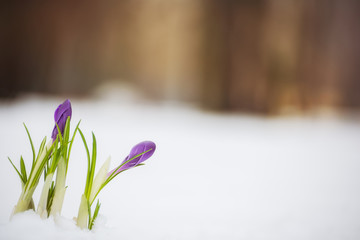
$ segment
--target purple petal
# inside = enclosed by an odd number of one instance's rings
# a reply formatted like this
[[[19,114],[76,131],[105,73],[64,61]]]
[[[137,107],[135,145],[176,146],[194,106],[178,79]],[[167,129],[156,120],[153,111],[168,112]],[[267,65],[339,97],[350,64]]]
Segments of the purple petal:
[[[66,99],[63,103],[59,105],[57,109],[55,110],[54,117],[55,122],[58,122],[63,115],[66,115],[71,117],[72,112],[71,108],[71,104],[69,100],[70,99]]]
[[[136,145],[131,149],[130,154],[126,157],[122,163],[122,164],[132,158],[146,151],[149,151],[137,157],[128,162],[119,168],[116,173],[118,173],[127,169],[134,167],[143,162],[152,156],[156,148],[156,146],[154,142],[149,141],[145,141]],[[108,175],[111,175],[116,169],[115,167],[115,169],[111,171]]]
[[[55,110],[54,119],[56,123],[53,130],[52,135],[53,142],[55,140],[58,134],[58,130],[56,124],[58,125],[62,135],[63,133],[67,118],[70,117],[71,119],[72,111],[71,104],[69,100],[68,99],[63,102],[63,103],[59,105],[57,109]]]

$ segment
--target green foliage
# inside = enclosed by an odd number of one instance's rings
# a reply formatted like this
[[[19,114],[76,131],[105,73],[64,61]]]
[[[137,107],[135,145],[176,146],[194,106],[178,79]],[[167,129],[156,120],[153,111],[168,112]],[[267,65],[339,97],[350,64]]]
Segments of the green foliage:
[[[92,230],[94,224],[99,212],[101,204],[99,202],[99,200],[98,200],[95,208],[93,216],[91,218],[91,209],[90,204],[88,204],[89,210],[89,218],[88,229],[91,230]]]
[[[87,157],[88,168],[87,172],[85,188],[84,193],[87,203],[87,207],[88,213],[87,211],[88,219],[88,229],[91,230],[99,211],[100,207],[99,200],[95,208],[93,217],[91,214],[91,209],[92,201],[90,204],[90,195],[92,190],[95,172],[96,165],[97,151],[97,147],[96,138],[93,132],[92,134],[92,138],[93,142],[92,147],[92,153],[90,158],[90,152],[85,138],[84,135],[80,129],[78,130],[80,134],[86,151]],[[83,214],[85,213],[80,213]]]
[[[29,138],[30,143],[32,151],[33,158],[32,159],[32,168],[35,164],[35,150],[32,139],[31,138],[30,134],[26,125],[25,124],[24,122],[23,124],[26,130],[28,138]],[[31,170],[32,172],[32,169]]]
[[[93,140],[92,151],[91,159],[90,156],[88,145],[84,136],[81,130],[79,128],[79,132],[83,141],[87,156],[88,168],[84,193],[87,199],[89,199],[93,182],[94,175],[96,164],[97,149],[96,144],[96,138],[93,132],[92,135]]]
[[[13,167],[17,173],[24,187],[24,184],[25,186],[27,180],[26,177],[24,177],[16,167],[10,158],[8,156],[8,159]]]
[[[15,213],[27,210],[32,206],[33,206],[32,195],[38,183],[42,173],[44,172],[44,181],[49,174],[53,174],[57,169],[60,159],[64,159],[66,162],[66,167],[61,177],[64,182],[67,172],[71,149],[80,121],[79,122],[76,127],[70,141],[70,117],[68,117],[65,126],[63,135],[58,127],[58,133],[57,137],[54,141],[50,140],[47,144],[45,137],[41,143],[37,154],[36,156],[34,145],[29,131],[26,125],[24,125],[32,150],[32,162],[31,169],[29,173],[26,170],[25,160],[20,156],[20,168],[16,167],[12,160],[8,158],[11,164],[14,168],[20,179],[22,184],[22,195],[25,199],[20,198],[18,203],[15,207]],[[53,181],[52,184],[48,190],[44,190],[42,194],[48,194],[47,197],[44,195],[47,200],[46,205],[41,205],[48,211],[50,210],[53,202],[56,190],[56,185]],[[29,207],[24,207],[27,203]]]
[[[153,149],[149,149],[149,150],[143,152],[131,158],[124,162],[115,169],[112,173],[107,179],[105,183],[104,181],[104,187],[107,184],[119,174],[124,171],[129,170],[127,169],[123,170],[119,172],[117,172],[121,167],[134,159],[139,157],[148,152],[152,150]],[[146,165],[142,163],[135,166],[136,167]]]
[[[91,157],[88,145],[83,133],[79,128],[79,131],[84,145],[87,157],[88,168],[87,173],[84,194],[86,201],[87,207],[80,205],[78,219],[83,219],[86,214],[88,221],[87,226],[90,231],[94,224],[95,220],[98,215],[100,208],[100,204],[98,199],[93,216],[91,213],[91,208],[93,203],[97,196],[104,187],[115,177],[120,173],[127,170],[117,172],[122,166],[135,159],[152,150],[152,148],[139,154],[129,159],[121,164],[108,176],[102,180],[100,187],[98,182],[94,185],[94,178],[96,163],[97,155],[97,151],[96,138],[93,132],[92,135],[92,152]],[[85,227],[79,221],[78,224],[81,227]],[[139,164],[135,167],[145,165],[143,164]],[[82,210],[87,209],[87,212]],[[96,181],[100,180],[95,179]]]
[[[32,170],[29,175],[29,181],[27,181],[25,186],[25,190],[28,190],[37,186],[38,182],[39,179],[45,166],[49,160],[50,155],[54,147],[54,143],[53,145],[52,143],[49,149],[45,148],[46,140],[46,136],[41,143],[40,145],[38,154],[36,158],[35,163],[32,167]]]
[[[32,154],[32,164],[29,172],[27,171],[25,162],[22,156],[20,156],[20,166],[16,167],[12,160],[8,156],[8,159],[19,177],[22,185],[22,192],[18,202],[14,209],[14,214],[20,212],[35,208],[32,196],[37,186],[42,173],[44,173],[44,182],[43,190],[41,194],[37,211],[42,217],[46,217],[60,213],[66,189],[65,183],[72,146],[77,132],[79,132],[85,148],[87,159],[87,170],[85,188],[81,200],[77,221],[77,225],[82,228],[92,229],[98,216],[101,205],[98,199],[92,215],[92,205],[100,191],[114,178],[120,173],[128,169],[117,172],[120,168],[131,161],[152,150],[150,149],[141,153],[122,163],[109,175],[108,171],[110,164],[110,158],[106,161],[95,177],[95,172],[97,156],[97,141],[94,133],[92,131],[92,145],[91,154],[87,143],[83,133],[79,127],[81,121],[79,121],[72,135],[70,137],[70,117],[67,117],[63,133],[57,124],[56,125],[58,132],[56,139],[47,142],[45,137],[41,142],[37,154],[36,154],[33,142],[29,131],[26,125],[24,125],[31,146]],[[53,177],[56,171],[56,181],[53,181]],[[134,167],[141,166],[145,164],[139,164]]]
[[[64,194],[60,194],[62,188],[64,190],[71,149],[72,145],[80,123],[79,121],[74,131],[70,141],[70,117],[68,117],[65,126],[63,134],[61,132],[58,125],[56,124],[58,130],[58,134],[54,142],[54,149],[52,153],[51,158],[44,170],[45,172],[45,179],[50,174],[54,174],[57,170],[56,179],[56,183],[53,182],[49,190],[44,189],[43,193],[45,197],[47,196],[46,209],[49,217],[50,212],[53,214],[60,213],[64,196]],[[53,212],[51,212],[53,204],[55,204]],[[60,165],[66,167],[59,167],[59,163]],[[42,206],[43,208],[46,206]]]
[[[48,194],[47,203],[46,208],[48,216],[49,216],[51,208],[53,201],[55,190],[55,185],[53,180],[52,183],[49,189]]]
[[[22,155],[20,158],[20,166],[21,174],[23,178],[23,182],[26,183],[27,181],[27,176],[25,164]]]

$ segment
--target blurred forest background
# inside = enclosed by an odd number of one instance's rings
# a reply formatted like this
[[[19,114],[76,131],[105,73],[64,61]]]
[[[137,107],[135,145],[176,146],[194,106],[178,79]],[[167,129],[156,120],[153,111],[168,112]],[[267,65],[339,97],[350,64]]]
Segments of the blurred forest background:
[[[196,102],[209,109],[239,111],[272,114],[289,110],[299,112],[325,107],[337,109],[360,109],[360,1],[354,0],[135,0],[101,1],[90,0],[86,1],[5,1],[1,3],[0,18],[0,98],[12,98],[26,92],[67,95],[86,96],[104,82],[116,81],[133,85],[151,99]]]

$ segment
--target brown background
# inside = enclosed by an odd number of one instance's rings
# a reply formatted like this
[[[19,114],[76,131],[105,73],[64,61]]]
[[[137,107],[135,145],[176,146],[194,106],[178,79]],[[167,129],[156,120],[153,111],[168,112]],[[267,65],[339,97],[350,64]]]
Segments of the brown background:
[[[277,113],[288,110],[301,112],[324,106],[339,109],[358,109],[360,105],[360,46],[360,1],[351,0],[145,0],[93,1],[9,1],[1,4],[0,21],[1,35],[0,50],[0,98],[15,97],[22,93],[31,92],[85,96],[97,86],[106,81],[119,81],[133,84],[152,99],[196,102],[209,109],[230,110],[264,113]]]

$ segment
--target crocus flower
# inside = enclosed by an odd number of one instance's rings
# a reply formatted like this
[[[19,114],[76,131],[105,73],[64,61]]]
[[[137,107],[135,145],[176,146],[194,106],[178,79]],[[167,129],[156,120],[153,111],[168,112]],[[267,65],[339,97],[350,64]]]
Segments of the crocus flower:
[[[131,150],[130,153],[124,160],[121,164],[125,164],[119,168],[116,172],[115,174],[119,173],[120,172],[136,166],[143,162],[152,156],[156,148],[156,146],[154,142],[150,141],[143,141],[134,146]],[[115,167],[115,169],[109,172],[108,175],[109,177],[116,169]],[[145,153],[141,155],[135,158],[134,158],[134,157],[140,154]],[[127,161],[132,158],[133,158],[131,161],[127,162]]]
[[[68,99],[63,102],[63,103],[59,105],[54,114],[55,125],[52,134],[52,138],[54,142],[58,134],[58,130],[56,124],[57,124],[61,132],[61,134],[63,134],[66,122],[68,117],[70,117],[71,119],[72,111],[71,104],[69,100]]]

